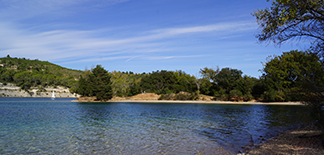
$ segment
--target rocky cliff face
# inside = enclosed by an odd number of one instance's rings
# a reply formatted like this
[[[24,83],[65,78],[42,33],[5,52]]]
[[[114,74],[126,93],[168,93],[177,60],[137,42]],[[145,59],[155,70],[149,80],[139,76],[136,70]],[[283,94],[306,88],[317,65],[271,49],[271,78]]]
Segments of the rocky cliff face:
[[[36,88],[32,88],[27,91],[23,90],[19,87],[15,86],[17,85],[12,84],[2,85],[4,84],[0,83],[0,97],[49,97],[49,99],[52,95],[53,90],[55,93],[55,97],[57,98],[64,97],[64,98],[68,97],[73,98],[80,97],[80,95],[73,93],[74,94],[70,93],[70,92],[68,88],[62,87],[59,86],[55,88],[53,87],[48,87],[40,89]]]

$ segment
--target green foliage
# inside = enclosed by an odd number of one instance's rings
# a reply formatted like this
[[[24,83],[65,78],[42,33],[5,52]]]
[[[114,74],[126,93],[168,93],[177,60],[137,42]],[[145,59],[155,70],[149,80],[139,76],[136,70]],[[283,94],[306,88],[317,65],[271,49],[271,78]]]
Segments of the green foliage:
[[[138,94],[139,94],[143,91],[142,90],[140,86],[140,81],[141,79],[138,80],[139,82],[134,82],[133,85],[131,85],[129,89],[128,96],[132,96]]]
[[[236,85],[235,88],[241,92],[242,92],[242,95],[248,95],[250,99],[249,93],[251,96],[254,86],[255,86],[257,81],[259,81],[256,78],[250,77],[246,75],[242,78],[240,78],[236,81]]]
[[[243,95],[241,91],[234,89],[235,90],[231,90],[229,93],[229,96],[232,97],[242,97]]]
[[[141,88],[146,92],[150,92],[160,94],[164,94],[168,93],[168,94],[172,93],[176,93],[182,91],[189,92],[193,92],[197,90],[196,85],[194,81],[195,79],[194,77],[189,75],[182,71],[175,71],[177,72],[163,70],[159,71],[153,72],[142,77],[140,84]]]
[[[219,88],[217,84],[213,83],[206,79],[203,79],[202,82],[200,90],[200,93],[203,94],[212,96],[218,93]]]
[[[253,99],[254,99],[253,95],[249,93],[244,95],[243,96],[243,97],[245,101],[249,101]]]
[[[323,83],[324,81],[323,77],[324,73],[323,67],[318,56],[312,53],[308,52],[303,52],[295,50],[288,52],[283,52],[283,55],[277,56],[269,57],[269,61],[264,64],[263,74],[264,82],[263,88],[268,92],[264,95],[266,100],[269,99],[269,101],[278,100],[284,100],[282,101],[290,100],[294,100],[301,99],[300,97],[309,94],[304,90],[309,90],[309,86],[314,85],[321,87],[323,87]],[[282,93],[282,91],[288,92],[290,93]]]
[[[282,101],[280,95],[279,97],[279,92],[277,90],[271,89],[265,92],[264,93],[262,96],[262,97],[264,100],[265,101],[273,102],[276,101]]]
[[[127,72],[125,72],[115,71],[111,72],[111,77],[113,94],[114,96],[118,96],[122,97],[131,96],[142,93],[142,89],[140,86],[140,82],[142,77],[146,75],[142,74],[134,74],[134,73],[130,71],[129,73]]]
[[[267,89],[266,90],[266,85],[267,87],[264,77],[260,77],[260,79],[256,80],[252,89],[252,93],[251,93],[254,98],[257,99],[261,99],[262,94],[263,95],[265,91],[270,89],[271,88]]]
[[[203,79],[205,79],[209,81],[213,81],[215,83],[217,82],[216,77],[217,75],[220,71],[219,67],[218,67],[215,69],[204,67],[206,68],[200,69],[199,73],[202,75]]]
[[[92,89],[93,89],[89,82],[88,82],[87,78],[80,77],[79,81],[78,82],[79,87],[77,88],[76,93],[82,96],[92,96],[93,94]]]
[[[238,86],[236,82],[242,78],[242,71],[235,69],[227,68],[223,68],[220,70],[217,66],[217,69],[213,69],[205,67],[206,68],[201,69],[200,72],[201,73],[204,80],[202,83],[202,92],[205,94],[211,95],[224,94],[223,92],[218,92],[223,90],[227,91],[225,93],[227,94]],[[243,88],[244,83],[242,80],[241,84]]]
[[[87,72],[85,78],[81,77],[78,83],[79,84],[79,88],[77,89],[76,90],[77,93],[83,96],[96,96],[97,100],[108,100],[112,98],[113,96],[113,92],[111,86],[111,77],[109,73],[103,68],[102,69],[101,65],[97,65],[92,71],[93,72]]]
[[[175,100],[194,100],[196,97],[196,95],[192,93],[188,95],[186,94],[182,94],[180,93],[175,96]]]
[[[242,78],[242,71],[235,69],[227,68],[223,68],[216,76],[216,81],[218,85],[222,88],[227,90],[227,92],[228,92],[234,89],[236,85],[236,82]]]
[[[192,100],[198,98],[197,94],[203,94],[213,96],[219,100],[228,100],[234,98],[242,100],[260,99],[264,101],[298,101],[302,100],[317,103],[322,103],[323,90],[317,88],[324,88],[324,69],[319,57],[311,52],[303,52],[297,51],[284,52],[281,56],[269,57],[266,62],[262,71],[263,75],[258,79],[244,75],[242,78],[242,71],[236,69],[226,68],[219,69],[204,68],[199,71],[200,75],[196,77],[188,74],[181,70],[175,71],[169,71],[163,70],[150,73],[136,74],[132,72],[120,72],[114,71],[109,73],[99,65],[90,71],[76,71],[68,69],[46,62],[35,60],[18,59],[9,57],[0,59],[4,67],[0,67],[0,82],[5,83],[14,83],[28,91],[30,87],[38,87],[43,88],[50,85],[55,86],[60,85],[69,87],[71,93],[75,92],[83,96],[96,96],[98,100],[107,100],[115,96],[125,97],[135,95],[143,92],[162,94],[161,99]],[[189,92],[187,93],[180,93],[178,92]]]
[[[198,95],[193,93],[187,93],[179,92],[181,93],[173,94],[175,93],[169,94],[162,94],[160,98],[158,99],[161,100],[194,100],[198,98]]]
[[[313,45],[313,49],[317,49],[317,50],[322,52],[324,48],[324,40],[323,33],[324,25],[323,21],[324,17],[324,0],[274,0],[271,7],[260,10],[255,10],[252,15],[256,17],[258,23],[261,29],[261,33],[256,36],[260,41],[270,41],[276,44],[280,44],[288,40],[296,38],[299,39],[303,37],[308,37],[305,41],[310,41]]]
[[[65,86],[70,88],[73,87],[77,87],[77,81],[74,79],[77,78],[84,73],[80,71],[72,70],[61,67],[48,62],[35,60],[29,60],[17,58],[12,58],[8,57],[0,58],[0,61],[3,66],[4,67],[0,67],[0,82],[14,83],[23,88],[24,89],[29,89],[29,87],[36,87],[41,84],[43,87],[48,86],[54,86],[58,85]]]
[[[197,79],[193,76],[191,76],[183,71],[179,70],[177,70],[174,74],[176,78],[176,92],[181,92],[181,91],[185,92],[189,92],[191,93],[195,92],[196,89],[197,91],[197,86],[195,82],[196,80]]]
[[[113,93],[111,87],[111,83],[110,79],[111,77],[107,71],[99,65],[98,65],[92,70],[92,74],[89,75],[89,82],[92,87],[92,90],[95,97],[96,95],[97,100],[108,100],[112,98]]]

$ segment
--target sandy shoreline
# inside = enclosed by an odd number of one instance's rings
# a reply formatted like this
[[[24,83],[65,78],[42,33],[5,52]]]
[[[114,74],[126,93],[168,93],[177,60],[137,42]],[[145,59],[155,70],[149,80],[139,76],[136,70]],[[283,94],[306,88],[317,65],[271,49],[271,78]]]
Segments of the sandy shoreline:
[[[262,144],[258,144],[251,150],[246,151],[245,150],[246,154],[253,155],[265,154],[270,155],[275,155],[279,154],[286,155],[296,154],[311,155],[324,154],[324,137],[321,136],[321,130],[317,128],[314,124],[307,124],[309,125],[304,125],[297,128],[293,130],[284,132],[280,134],[275,138],[268,141]]]
[[[238,104],[255,105],[305,105],[301,102],[242,102],[224,101],[194,101],[186,100],[188,101],[178,100],[111,100],[107,101],[103,101],[108,103],[114,102],[118,102],[137,103],[184,103],[203,104]],[[94,102],[92,101],[78,100],[74,100],[71,102]],[[93,101],[95,102],[102,102],[102,101]]]

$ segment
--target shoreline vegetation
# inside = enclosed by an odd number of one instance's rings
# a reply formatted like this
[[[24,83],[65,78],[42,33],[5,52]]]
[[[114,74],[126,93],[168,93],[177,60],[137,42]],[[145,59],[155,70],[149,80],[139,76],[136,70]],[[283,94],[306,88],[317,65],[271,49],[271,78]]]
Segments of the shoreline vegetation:
[[[71,101],[74,102],[119,102],[140,103],[183,103],[204,104],[251,104],[272,105],[306,105],[301,102],[262,102],[253,100],[249,101],[226,101],[216,100],[218,101],[213,100],[213,97],[204,95],[199,95],[199,98],[196,100],[172,100],[174,99],[169,100],[161,99],[161,95],[156,94],[152,93],[146,93],[144,94],[140,94],[130,97],[113,97],[112,99],[108,100],[96,100],[96,97],[79,97],[78,99]]]
[[[231,101],[244,102],[248,101],[275,102],[302,102],[313,103],[322,102],[323,91],[320,89],[323,84],[323,67],[320,62],[320,58],[308,52],[294,50],[289,52],[283,52],[282,56],[269,57],[262,70],[262,75],[258,78],[248,76],[243,74],[241,70],[229,68],[209,68],[207,67],[200,69],[199,74],[195,76],[190,75],[180,70],[173,71],[161,70],[154,71],[150,73],[135,74],[131,72],[126,72],[115,71],[109,72],[99,65],[89,71],[85,71],[84,76],[80,76],[76,93],[84,97],[96,97],[96,100],[108,101],[116,97],[127,98],[135,96],[139,94],[152,93],[161,95],[160,100],[206,100],[200,99],[200,95],[212,96],[214,101]],[[306,62],[300,60],[307,60]]]

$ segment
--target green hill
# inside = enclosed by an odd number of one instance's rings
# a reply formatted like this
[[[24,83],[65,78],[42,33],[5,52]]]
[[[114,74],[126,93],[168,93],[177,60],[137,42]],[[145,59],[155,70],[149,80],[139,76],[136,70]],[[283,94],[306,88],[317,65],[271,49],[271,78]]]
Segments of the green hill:
[[[14,83],[24,89],[28,89],[31,87],[37,87],[56,86],[61,85],[59,86],[64,86],[70,88],[70,91],[73,92],[76,90],[77,85],[77,81],[80,76],[84,74],[84,72],[79,70],[74,70],[65,68],[47,61],[33,60],[22,58],[12,58],[8,55],[7,57],[0,58],[0,82],[5,83],[3,84],[10,83]]]

